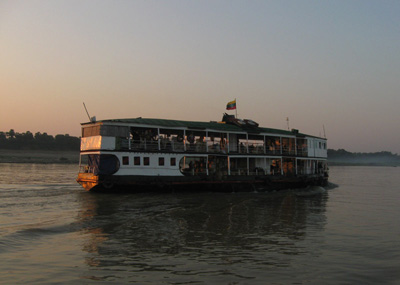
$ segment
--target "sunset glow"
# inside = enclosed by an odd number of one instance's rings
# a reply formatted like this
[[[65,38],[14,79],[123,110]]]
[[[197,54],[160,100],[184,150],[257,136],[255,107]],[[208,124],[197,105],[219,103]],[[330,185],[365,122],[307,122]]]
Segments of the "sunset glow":
[[[80,123],[89,121],[82,102],[86,104],[90,115],[102,119],[143,117],[198,121],[219,121],[224,112],[237,113],[239,117],[251,119],[266,127],[286,129],[289,121],[290,127],[312,135],[324,136],[324,127],[329,148],[361,152],[391,151],[400,154],[400,95],[400,17],[400,1],[137,1],[6,1],[0,2],[0,92],[1,96],[0,131],[42,132],[80,136]],[[226,104],[236,98],[236,110],[226,111]]]

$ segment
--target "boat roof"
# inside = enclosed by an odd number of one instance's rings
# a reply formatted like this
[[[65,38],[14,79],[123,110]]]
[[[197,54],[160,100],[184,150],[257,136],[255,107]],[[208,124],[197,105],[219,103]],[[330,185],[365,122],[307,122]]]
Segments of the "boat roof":
[[[279,129],[259,127],[241,126],[234,125],[229,123],[212,121],[208,122],[195,121],[173,120],[168,119],[146,118],[139,117],[137,118],[113,119],[101,120],[94,122],[81,123],[85,125],[96,123],[107,123],[116,124],[120,123],[127,124],[164,127],[169,128],[185,128],[193,130],[212,130],[224,132],[241,133],[246,132],[250,134],[268,133],[292,136],[304,137],[304,136],[317,138],[324,139],[319,137],[304,134],[297,132]]]

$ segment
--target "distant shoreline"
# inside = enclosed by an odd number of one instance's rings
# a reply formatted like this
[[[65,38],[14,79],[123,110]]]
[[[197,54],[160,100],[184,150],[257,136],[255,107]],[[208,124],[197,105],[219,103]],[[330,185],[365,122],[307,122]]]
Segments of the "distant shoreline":
[[[10,150],[0,149],[0,163],[25,163],[48,164],[79,164],[79,151],[66,151],[44,150]]]
[[[333,161],[329,161],[328,159],[328,165],[331,166],[370,166],[389,167],[395,167],[400,166],[400,165],[396,164],[383,163],[365,162],[366,163],[352,162],[347,162]]]
[[[48,164],[79,164],[79,151],[66,151],[44,150],[12,150],[0,149],[0,163],[25,163]],[[400,165],[396,164],[373,162],[348,162],[335,160],[331,162],[328,158],[328,164],[331,166],[388,166],[395,167]]]

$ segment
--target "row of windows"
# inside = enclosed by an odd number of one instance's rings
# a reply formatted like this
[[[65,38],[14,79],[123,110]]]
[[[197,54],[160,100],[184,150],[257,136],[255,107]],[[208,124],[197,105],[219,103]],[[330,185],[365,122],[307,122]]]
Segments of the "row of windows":
[[[143,165],[141,163],[141,157],[137,156],[136,155],[133,159],[133,163],[136,167],[137,166]],[[130,164],[129,160],[129,156],[123,156],[122,159],[122,164],[124,165],[128,165]],[[142,162],[144,166],[149,166],[150,164],[150,157],[143,157],[143,162]],[[159,157],[158,160],[158,165],[160,166],[164,166],[165,164],[165,158],[163,157]],[[176,166],[176,159],[175,157],[171,157],[170,160],[170,166]]]

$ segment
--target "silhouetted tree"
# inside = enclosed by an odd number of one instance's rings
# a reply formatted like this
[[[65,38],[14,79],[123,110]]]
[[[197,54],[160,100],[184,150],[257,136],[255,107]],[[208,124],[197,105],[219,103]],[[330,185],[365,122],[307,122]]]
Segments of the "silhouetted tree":
[[[14,139],[13,138],[15,137],[15,133],[14,129],[10,129],[9,133],[8,131],[7,134],[8,138]]]
[[[45,133],[36,132],[34,136],[30,131],[23,133],[17,133],[12,129],[8,132],[0,132],[0,149],[30,149],[53,150],[72,150],[79,151],[80,145],[80,138],[71,136],[69,134],[61,135],[56,135],[55,139],[54,137]]]

